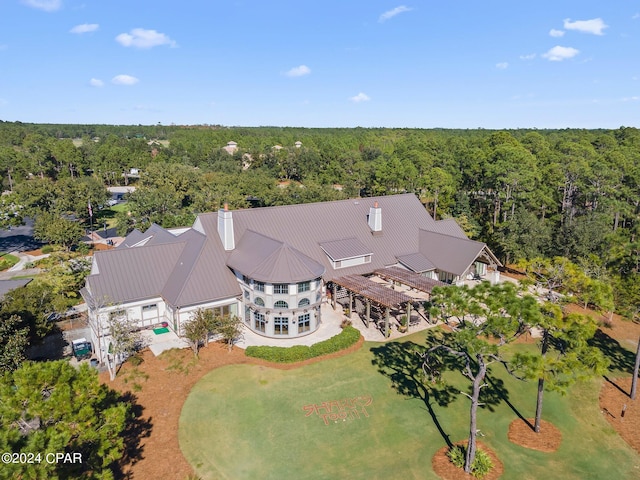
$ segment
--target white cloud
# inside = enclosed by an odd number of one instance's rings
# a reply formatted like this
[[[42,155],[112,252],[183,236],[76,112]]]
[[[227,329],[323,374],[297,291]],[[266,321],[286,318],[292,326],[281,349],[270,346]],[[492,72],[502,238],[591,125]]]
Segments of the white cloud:
[[[399,14],[410,11],[413,9],[408,7],[401,5],[391,10],[387,11],[380,15],[379,20],[380,23],[385,22],[385,21],[390,19]]]
[[[555,46],[541,56],[551,61],[562,61],[566,59],[569,59],[579,54],[579,50],[571,47]]]
[[[369,96],[362,92],[361,92],[354,96],[349,98],[349,100],[355,103],[359,103],[369,101],[372,99]]]
[[[139,82],[139,79],[135,77],[128,75],[124,74],[120,74],[112,78],[111,82],[114,84],[119,85],[133,85]]]
[[[168,45],[172,47],[176,47],[176,42],[171,39],[166,35],[155,30],[150,30],[139,28],[135,28],[129,33],[123,33],[118,35],[115,39],[117,42],[126,47],[131,47],[131,46],[142,49],[156,47],[154,46]]]
[[[299,65],[301,66],[294,67],[285,73],[286,76],[291,77],[298,77],[308,75],[311,73],[311,69],[305,65]]]
[[[570,19],[564,19],[564,28],[568,30],[574,30],[579,31],[584,33],[588,33],[596,35],[604,35],[603,30],[608,27],[601,18],[597,18],[589,20],[580,20],[572,22]]]
[[[635,20],[640,18],[640,13],[635,13],[637,14],[634,14],[631,18]]]
[[[521,55],[519,58],[522,60],[531,60],[535,58],[536,58],[537,55],[534,52],[533,54]]]
[[[22,3],[28,6],[45,11],[49,12],[57,10],[61,8],[62,4],[62,0],[22,0]]]
[[[623,98],[623,101],[627,102],[632,101],[640,101],[640,96],[634,96],[630,97],[627,97]]]
[[[553,37],[560,37],[564,36],[565,32],[562,30],[552,29],[549,31],[549,35]]]
[[[104,86],[104,82],[102,80],[94,78],[91,78],[89,82],[90,85],[94,87],[102,87]]]
[[[501,62],[496,64],[496,68],[503,70],[503,69],[507,69],[509,65],[508,62]]]
[[[75,26],[69,31],[70,33],[81,34],[95,31],[99,29],[99,24],[81,24]]]

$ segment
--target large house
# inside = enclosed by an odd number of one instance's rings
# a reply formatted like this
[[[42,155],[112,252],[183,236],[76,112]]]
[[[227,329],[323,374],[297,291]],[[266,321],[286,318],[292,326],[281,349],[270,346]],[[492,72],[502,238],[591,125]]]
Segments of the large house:
[[[214,213],[200,214],[191,228],[167,230],[153,224],[146,232],[133,230],[115,250],[95,252],[91,272],[81,293],[87,302],[93,341],[99,360],[104,361],[108,344],[106,324],[109,316],[126,316],[137,321],[141,329],[164,322],[178,334],[198,309],[212,309],[216,314],[237,314],[253,332],[272,338],[289,338],[303,336],[315,331],[321,323],[320,305],[327,294],[327,286],[349,275],[371,275],[374,271],[394,266],[425,277],[449,283],[459,283],[468,278],[486,278],[494,282],[498,281],[500,263],[484,243],[470,240],[453,219],[434,221],[415,195],[408,194],[328,202],[230,211],[226,208]]]

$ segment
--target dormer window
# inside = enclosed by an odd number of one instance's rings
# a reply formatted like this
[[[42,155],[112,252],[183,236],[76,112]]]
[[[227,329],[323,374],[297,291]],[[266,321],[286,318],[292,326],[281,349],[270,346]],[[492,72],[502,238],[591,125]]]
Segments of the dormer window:
[[[339,269],[369,263],[371,262],[372,254],[371,249],[366,246],[356,238],[345,239],[321,243],[320,246],[323,250],[331,262],[334,269]]]

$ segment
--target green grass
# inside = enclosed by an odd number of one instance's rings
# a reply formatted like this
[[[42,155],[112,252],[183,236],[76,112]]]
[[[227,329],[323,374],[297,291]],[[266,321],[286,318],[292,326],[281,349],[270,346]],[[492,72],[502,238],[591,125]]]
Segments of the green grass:
[[[19,262],[19,258],[13,255],[6,253],[1,253],[0,256],[0,270],[4,270],[8,269],[12,267]]]
[[[414,334],[405,341],[382,344],[367,343],[357,353],[288,371],[248,365],[234,365],[212,371],[193,388],[183,407],[179,429],[180,446],[187,459],[203,479],[333,479],[338,478],[361,479],[437,479],[431,468],[431,457],[449,440],[454,443],[467,437],[469,401],[454,390],[427,391],[421,386],[414,342],[421,342],[425,334]],[[577,387],[566,398],[550,393],[545,394],[544,418],[554,423],[564,434],[560,450],[551,454],[532,451],[512,444],[507,438],[508,424],[519,415],[532,418],[535,406],[535,384],[517,381],[496,367],[484,399],[487,405],[479,414],[479,427],[485,436],[480,439],[495,451],[505,466],[504,479],[560,478],[565,479],[638,478],[640,459],[614,432],[600,414],[597,401],[600,380]],[[370,395],[372,402],[366,409],[368,415],[325,424],[319,415],[305,416],[304,406],[351,398]],[[446,376],[460,390],[467,390],[469,383],[454,373]]]

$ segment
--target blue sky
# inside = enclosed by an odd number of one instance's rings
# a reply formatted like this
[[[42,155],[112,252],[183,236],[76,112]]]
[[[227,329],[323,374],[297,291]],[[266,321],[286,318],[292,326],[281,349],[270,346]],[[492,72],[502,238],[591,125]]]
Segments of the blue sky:
[[[421,1],[201,0],[1,0],[0,5],[0,120],[55,123],[263,125],[318,127],[519,128],[617,128],[622,125],[640,127],[640,2],[627,0],[563,0],[528,2],[500,0]]]

